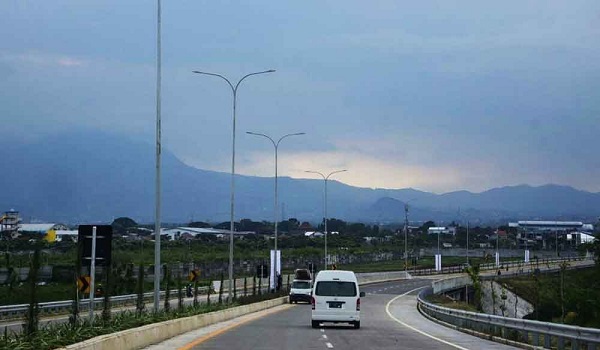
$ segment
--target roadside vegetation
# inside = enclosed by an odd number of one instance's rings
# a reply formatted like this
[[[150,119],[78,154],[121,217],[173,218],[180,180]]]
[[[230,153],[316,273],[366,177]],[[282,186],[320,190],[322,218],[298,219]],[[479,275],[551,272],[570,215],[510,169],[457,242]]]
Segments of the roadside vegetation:
[[[252,289],[248,288],[248,282],[245,278],[243,294],[234,293],[232,300],[227,300],[221,287],[218,293],[218,302],[210,300],[211,288],[204,301],[199,301],[198,282],[194,283],[193,294],[194,299],[191,305],[184,305],[184,290],[181,276],[172,277],[168,267],[165,267],[165,280],[163,284],[164,289],[175,284],[178,291],[177,296],[178,301],[176,305],[171,305],[171,300],[165,298],[162,311],[156,312],[147,309],[140,296],[144,273],[140,274],[137,282],[138,300],[135,310],[113,312],[108,299],[116,284],[118,269],[107,269],[102,281],[106,283],[103,306],[101,312],[97,312],[93,321],[82,317],[77,303],[73,303],[71,316],[68,323],[57,323],[44,326],[40,326],[39,304],[38,293],[41,287],[38,283],[39,261],[39,249],[36,249],[31,260],[29,277],[27,283],[27,294],[29,309],[24,320],[21,332],[10,332],[6,329],[0,339],[0,349],[53,349],[86,340],[101,335],[177,318],[192,316],[233,307],[257,302],[287,295],[287,288],[285,284],[280,290],[263,293],[256,286],[256,280],[252,279]]]
[[[586,327],[600,328],[600,267],[596,267],[580,270],[561,270],[561,272],[550,274],[543,274],[506,279],[502,280],[509,288],[534,306],[534,312],[525,318],[529,319],[568,324]]]
[[[25,234],[18,239],[0,242],[6,252],[0,256],[0,267],[9,268],[9,277],[0,288],[0,305],[21,304],[26,303],[26,283],[16,276],[15,269],[28,267],[36,246],[40,251],[40,266],[52,266],[52,276],[44,279],[44,285],[40,286],[38,293],[39,302],[73,299],[75,273],[74,264],[77,254],[77,244],[69,241],[49,243],[40,239],[40,234]],[[352,259],[338,261],[337,267],[362,272],[405,270],[403,226],[384,226],[349,223],[335,219],[328,219],[328,228],[331,233],[328,237],[328,247],[331,254]],[[114,233],[112,255],[117,280],[115,294],[136,294],[134,277],[140,264],[153,271],[154,257],[154,243],[150,225],[140,225],[130,218],[120,217],[112,223]],[[208,234],[195,237],[181,237],[177,240],[169,240],[163,236],[161,243],[161,262],[168,265],[191,264],[200,269],[201,284],[219,279],[221,273],[226,272],[229,256],[229,238]],[[254,265],[269,263],[269,250],[273,248],[272,223],[245,219],[236,223],[236,229],[258,233],[235,239],[234,253],[236,261],[234,274],[240,278],[252,276]],[[322,268],[324,237],[305,237],[299,228],[311,225],[291,219],[279,223],[280,234],[278,244],[284,258],[284,273],[292,273],[294,268],[313,262],[318,268]],[[433,257],[414,258],[420,249],[437,245],[437,236],[427,234],[427,229],[436,224],[430,221],[408,232],[408,245],[409,251],[408,270],[434,268]],[[487,242],[494,229],[490,227],[471,227],[470,232],[471,247],[479,243]],[[466,244],[466,229],[460,226],[456,235],[441,236],[441,241],[461,248]],[[229,222],[212,225],[202,222],[192,222],[182,225],[190,227],[208,227],[229,229]],[[466,262],[463,257],[444,257],[444,265],[460,265]],[[472,264],[492,262],[493,258],[489,253],[485,258],[469,258]],[[505,239],[500,240],[500,247],[510,248],[513,237],[510,231]],[[148,292],[153,289],[153,282],[147,281],[142,284],[143,291]],[[318,225],[314,230],[320,230],[322,225]]]

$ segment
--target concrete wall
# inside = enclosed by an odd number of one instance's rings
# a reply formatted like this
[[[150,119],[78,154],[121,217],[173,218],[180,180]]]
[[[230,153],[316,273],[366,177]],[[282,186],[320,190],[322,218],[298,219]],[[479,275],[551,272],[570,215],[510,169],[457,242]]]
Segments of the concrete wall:
[[[148,325],[115,333],[99,336],[80,343],[70,345],[61,349],[78,350],[103,350],[126,349],[140,349],[163,341],[184,333],[219,322],[226,321],[247,314],[259,311],[287,303],[289,298],[283,297],[275,299],[214,312],[183,318],[176,319]]]
[[[38,272],[38,281],[43,282],[50,282],[52,279],[52,266],[48,265],[43,265],[45,266],[41,266]],[[22,282],[27,280],[29,272],[29,267],[24,267],[20,268],[14,268],[17,275],[18,282]],[[0,268],[0,284],[6,283],[8,276],[8,268]]]
[[[394,280],[411,278],[411,276],[402,271],[403,272],[393,272],[371,273],[358,273],[356,274],[359,284],[363,284],[381,282]]]
[[[468,286],[472,285],[471,277],[467,276],[462,276],[458,277],[452,277],[445,279],[433,282],[432,285],[434,294],[438,294],[442,292],[460,288],[468,285]]]
[[[503,284],[490,280],[482,280],[482,302],[483,312],[494,315],[515,318],[523,318],[524,316],[533,312],[535,308],[531,304],[508,289]],[[495,295],[495,303],[494,300],[493,295]]]

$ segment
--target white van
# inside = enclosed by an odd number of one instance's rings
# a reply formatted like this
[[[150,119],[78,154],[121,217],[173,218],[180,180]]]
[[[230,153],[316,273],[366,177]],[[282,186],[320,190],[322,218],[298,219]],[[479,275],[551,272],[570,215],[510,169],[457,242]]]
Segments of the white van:
[[[326,322],[341,323],[341,322],[353,324],[356,329],[360,328],[360,300],[365,294],[360,292],[356,276],[353,271],[331,270],[323,270],[318,273],[316,277],[311,299],[312,307],[312,312],[311,319],[313,328],[318,328],[320,323]]]
[[[289,295],[289,302],[292,303],[300,301],[311,303],[312,281],[310,280],[299,280],[295,279],[291,284]]]

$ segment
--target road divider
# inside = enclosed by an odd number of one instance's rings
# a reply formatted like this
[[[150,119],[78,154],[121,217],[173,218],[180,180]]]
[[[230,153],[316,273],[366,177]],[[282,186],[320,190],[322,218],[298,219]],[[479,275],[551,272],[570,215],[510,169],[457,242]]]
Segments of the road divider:
[[[66,350],[102,350],[125,349],[137,349],[146,347],[150,345],[162,342],[173,337],[196,329],[242,316],[251,313],[271,308],[288,302],[288,297],[280,297],[278,298],[251,304],[234,307],[227,309],[193,316],[166,321],[100,336],[75,344],[62,348]]]

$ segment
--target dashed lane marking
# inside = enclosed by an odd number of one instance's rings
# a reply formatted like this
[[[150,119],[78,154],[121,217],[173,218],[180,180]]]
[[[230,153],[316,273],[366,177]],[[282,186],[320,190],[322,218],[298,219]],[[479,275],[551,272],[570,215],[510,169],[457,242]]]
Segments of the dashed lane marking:
[[[189,343],[179,348],[178,350],[189,350],[198,345],[210,339],[226,332],[230,330],[246,323],[250,322],[268,315],[276,313],[294,307],[291,305],[284,305],[283,307],[272,310],[265,312],[261,312],[254,316],[237,323],[231,325],[208,334]]]
[[[328,342],[329,343],[326,343],[327,348],[331,348],[329,349],[333,348],[333,344]]]
[[[326,334],[324,334],[321,336],[325,339],[327,339],[328,338]]]

